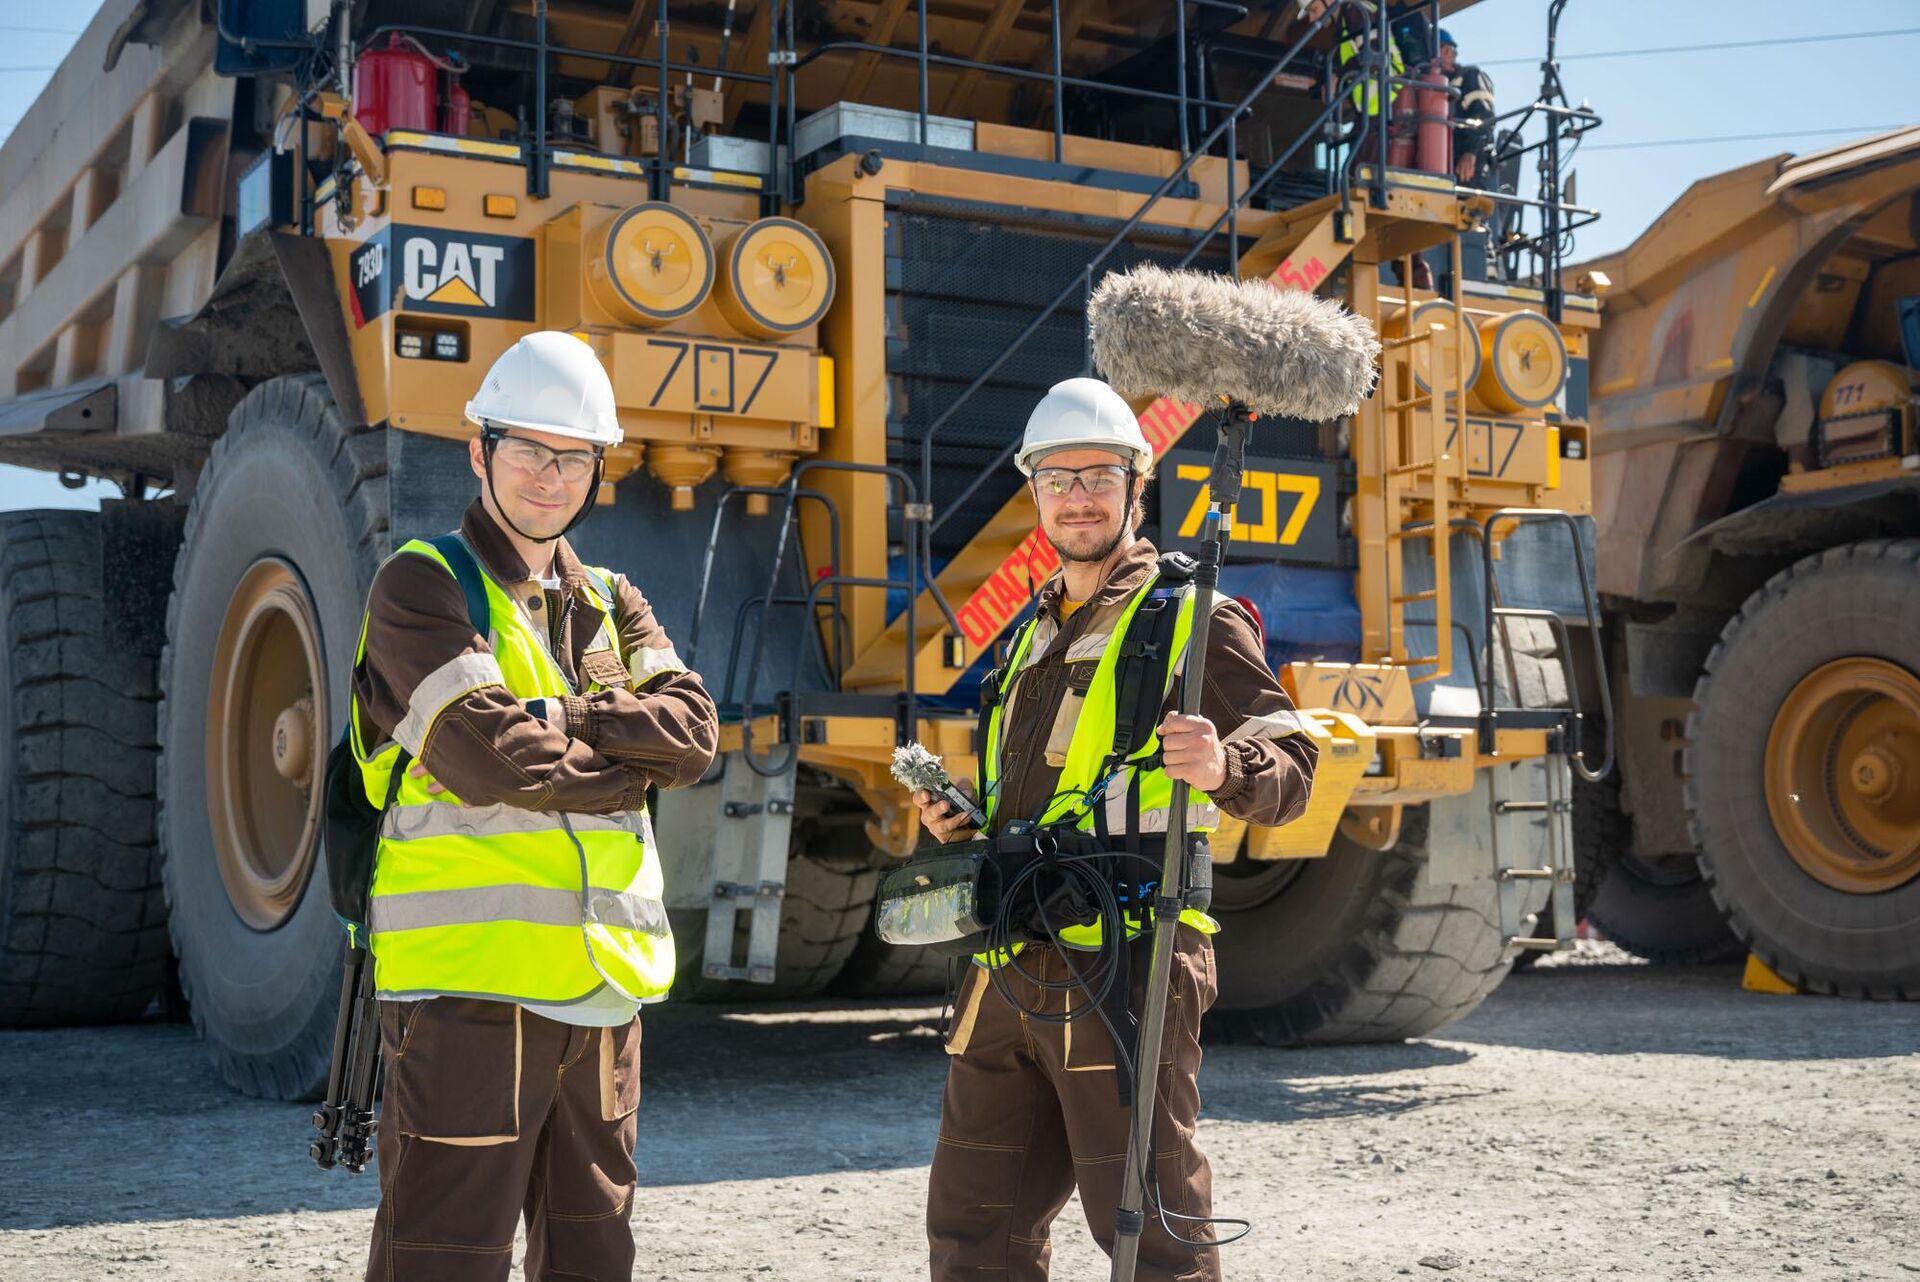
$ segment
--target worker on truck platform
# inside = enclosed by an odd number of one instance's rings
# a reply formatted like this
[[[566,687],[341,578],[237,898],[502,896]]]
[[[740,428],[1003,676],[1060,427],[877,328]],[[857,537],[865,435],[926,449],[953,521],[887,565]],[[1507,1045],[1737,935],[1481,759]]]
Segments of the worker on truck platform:
[[[1459,47],[1454,37],[1443,27],[1438,32],[1438,47],[1434,65],[1445,74],[1449,87],[1457,94],[1452,100],[1455,176],[1460,184],[1489,190],[1492,184],[1493,127],[1496,113],[1492,78],[1478,66],[1460,64],[1458,60]]]
[[[989,738],[983,750],[980,795],[990,835],[1016,821],[1061,825],[1124,843],[1145,834],[1166,834],[1174,780],[1186,781],[1191,829],[1206,832],[1216,825],[1217,810],[1262,826],[1295,818],[1307,804],[1317,752],[1264,660],[1258,627],[1237,602],[1215,598],[1199,717],[1173,712],[1194,602],[1191,588],[1174,596],[1185,624],[1175,624],[1165,685],[1144,702],[1151,726],[1128,726],[1138,766],[1123,766],[1102,785],[1086,762],[1102,762],[1119,739],[1117,674],[1129,627],[1144,627],[1138,608],[1179,580],[1177,565],[1137,534],[1153,456],[1131,409],[1105,382],[1079,377],[1055,385],[1031,414],[1016,462],[1029,479],[1042,530],[1061,556],[1062,568],[1040,589],[1034,618],[1014,638],[1007,666],[989,678]],[[1046,1021],[1087,1000],[1065,986],[1116,922],[1061,930],[1054,942],[1026,946],[1016,957],[979,955],[961,982],[946,1045],[951,1058],[928,1194],[928,1233],[934,1282],[995,1278],[1034,1282],[1047,1276],[1050,1225],[1077,1185],[1092,1234],[1111,1253],[1130,1109],[1115,1087],[1132,1045],[1117,1046],[1105,1020]],[[1218,991],[1210,937],[1218,925],[1197,907],[1182,910],[1179,920],[1165,1063],[1138,1088],[1156,1091],[1153,1129],[1157,1197],[1185,1241],[1175,1241],[1150,1206],[1138,1258],[1140,1279],[1212,1279],[1219,1275],[1205,1220],[1211,1213],[1210,1169],[1195,1139],[1200,1018]],[[1125,912],[1131,1011],[1138,1014],[1150,948],[1151,911]],[[967,817],[925,791],[913,794],[926,828],[943,842],[970,837]],[[1011,1001],[988,974],[999,967]],[[1151,835],[1140,843],[1156,869]]]
[[[639,1082],[639,1004],[667,993],[675,960],[646,805],[647,789],[694,783],[717,749],[717,711],[698,677],[684,666],[641,592],[622,576],[581,564],[565,537],[593,504],[607,448],[621,441],[610,380],[591,348],[566,332],[528,334],[497,360],[465,412],[481,428],[468,453],[481,490],[454,535],[406,544],[379,569],[372,586],[352,689],[355,742],[369,798],[385,797],[393,769],[406,771],[382,825],[369,912],[386,1077],[377,1156],[381,1193],[372,1239],[368,1278],[467,1281],[508,1277],[517,1220],[526,1216],[528,1278],[630,1279],[635,1251],[630,1223]]]
[[[1437,31],[1437,52],[1431,65],[1443,73],[1453,93],[1451,100],[1454,178],[1462,186],[1491,192],[1500,188],[1494,164],[1494,124],[1496,113],[1492,78],[1478,66],[1460,64],[1457,40],[1443,27]],[[1463,275],[1469,280],[1486,280],[1488,273],[1490,227],[1478,226],[1460,234]],[[1450,251],[1443,247],[1425,253],[1438,277],[1440,294],[1451,295]],[[1514,207],[1497,203],[1488,220],[1495,229],[1510,221]]]

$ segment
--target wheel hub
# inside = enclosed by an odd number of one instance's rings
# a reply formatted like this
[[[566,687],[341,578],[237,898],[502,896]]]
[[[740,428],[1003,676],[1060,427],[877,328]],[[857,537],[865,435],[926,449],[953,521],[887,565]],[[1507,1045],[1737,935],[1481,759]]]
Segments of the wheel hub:
[[[1880,658],[1852,657],[1827,664],[1804,677],[1782,702],[1768,739],[1765,772],[1766,797],[1771,818],[1788,852],[1810,876],[1833,888],[1858,895],[1890,890],[1920,875],[1920,790],[1906,785],[1920,770],[1920,677]]]
[[[273,758],[275,767],[281,777],[301,788],[309,788],[313,753],[312,702],[309,696],[304,697],[282,710],[275,721],[273,731]]]
[[[234,912],[254,930],[270,930],[282,924],[296,907],[316,860],[321,799],[313,778],[326,699],[325,666],[317,612],[301,578],[288,562],[271,556],[255,563],[241,578],[220,626],[209,686],[206,754],[208,811],[218,869]]]
[[[1855,760],[1851,772],[1853,786],[1863,799],[1876,803],[1884,801],[1893,791],[1901,772],[1898,758],[1878,747],[1863,751]]]

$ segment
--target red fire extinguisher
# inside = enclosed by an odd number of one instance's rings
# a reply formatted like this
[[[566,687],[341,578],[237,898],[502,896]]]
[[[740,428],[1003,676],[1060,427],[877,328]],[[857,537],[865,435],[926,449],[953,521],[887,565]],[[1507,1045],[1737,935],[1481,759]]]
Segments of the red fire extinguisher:
[[[1408,86],[1397,86],[1392,102],[1387,153],[1387,165],[1394,168],[1411,168],[1415,159],[1415,95]]]
[[[461,71],[457,68],[450,68],[443,74],[444,86],[440,132],[463,137],[468,133],[471,116],[471,98],[460,82]]]
[[[1447,91],[1447,76],[1438,67],[1430,67],[1416,79],[1423,84],[1435,87],[1419,89],[1415,96],[1417,125],[1416,166],[1420,171],[1452,177],[1453,172],[1451,111],[1451,101]]]
[[[393,33],[385,46],[364,51],[355,62],[353,74],[354,117],[376,139],[392,130],[433,130],[436,104],[436,67],[434,61],[403,37]]]

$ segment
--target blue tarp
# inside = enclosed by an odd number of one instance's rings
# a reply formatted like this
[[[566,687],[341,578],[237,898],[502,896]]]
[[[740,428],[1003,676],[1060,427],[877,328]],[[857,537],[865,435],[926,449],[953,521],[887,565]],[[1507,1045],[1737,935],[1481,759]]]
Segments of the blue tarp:
[[[1363,628],[1354,590],[1354,576],[1351,570],[1269,564],[1227,564],[1221,570],[1221,592],[1253,603],[1264,624],[1267,662],[1276,672],[1285,663],[1304,660],[1359,661]]]

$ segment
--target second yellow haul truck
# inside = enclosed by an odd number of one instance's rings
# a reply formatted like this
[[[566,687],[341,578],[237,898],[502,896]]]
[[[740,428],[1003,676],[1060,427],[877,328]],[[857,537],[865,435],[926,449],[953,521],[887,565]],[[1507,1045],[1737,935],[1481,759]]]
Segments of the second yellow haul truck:
[[[1662,961],[1753,954],[1792,986],[1882,999],[1920,996],[1920,361],[1920,129],[1906,128],[1811,154],[1774,156],[1698,181],[1627,249],[1590,264],[1608,282],[1605,332],[1594,353],[1596,509],[1621,761],[1617,779],[1583,793],[1596,823],[1616,834],[1591,915],[1610,936]]]
[[[1606,765],[1575,705],[1594,680],[1584,365],[1596,304],[1561,288],[1557,249],[1572,208],[1456,189],[1450,174],[1398,167],[1445,140],[1445,91],[1397,84],[1384,23],[1410,51],[1456,6],[993,1],[427,5],[109,0],[0,152],[0,461],[116,480],[127,496],[95,513],[15,512],[0,519],[3,850],[0,854],[0,1019],[17,1024],[130,1016],[166,985],[170,955],[197,1027],[227,1081],[262,1095],[309,1094],[324,1075],[338,989],[339,939],[319,869],[319,764],[339,732],[360,605],[374,568],[401,540],[451,529],[471,491],[460,410],[492,358],[533,327],[575,331],[608,367],[626,435],[580,543],[586,557],[632,575],[725,709],[724,761],[656,809],[687,994],[883,991],[925,982],[930,967],[879,947],[866,929],[878,870],[916,844],[915,812],[885,770],[894,745],[916,737],[967,773],[978,679],[1054,563],[1007,460],[1036,397],[1087,366],[1083,298],[1103,272],[1145,261],[1253,276],[1342,299],[1386,338],[1379,390],[1350,421],[1258,423],[1225,587],[1262,615],[1270,654],[1322,747],[1312,810],[1287,828],[1217,833],[1215,911],[1224,921],[1217,1034],[1276,1043],[1400,1038],[1433,1030],[1476,1006],[1523,949],[1555,945],[1534,923],[1552,893],[1571,932],[1569,777]],[[1149,534],[1165,548],[1192,539],[1213,427],[1195,405],[1138,406],[1162,462]],[[1442,273],[1450,292],[1421,288],[1420,254],[1449,267],[1500,197],[1545,226],[1502,247],[1538,265],[1532,286]],[[1548,147],[1594,120],[1551,92],[1536,104]]]

